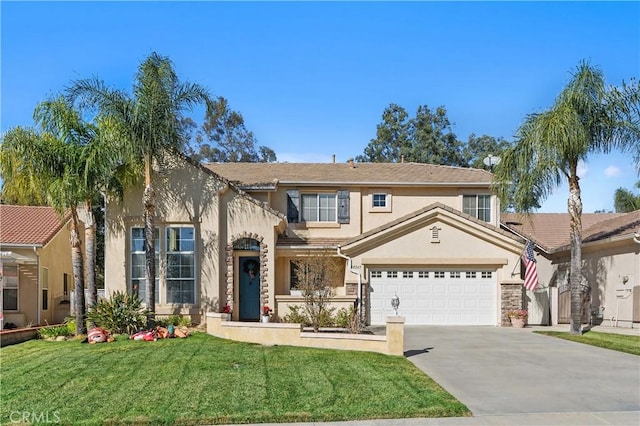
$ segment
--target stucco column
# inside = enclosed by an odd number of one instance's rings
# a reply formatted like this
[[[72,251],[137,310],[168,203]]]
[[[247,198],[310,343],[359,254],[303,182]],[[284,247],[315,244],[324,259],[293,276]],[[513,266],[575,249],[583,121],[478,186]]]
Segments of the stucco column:
[[[390,316],[386,318],[386,326],[387,352],[390,355],[398,355],[402,356],[404,353],[404,328],[405,318],[400,316]]]

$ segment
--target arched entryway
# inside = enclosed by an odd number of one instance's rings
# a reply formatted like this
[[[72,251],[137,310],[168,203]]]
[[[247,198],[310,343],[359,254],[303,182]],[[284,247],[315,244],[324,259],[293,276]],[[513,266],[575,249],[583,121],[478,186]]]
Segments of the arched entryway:
[[[266,277],[267,271],[266,245],[263,241],[263,238],[255,234],[246,233],[241,235],[235,236],[227,247],[227,304],[231,307],[234,320],[249,321],[259,321],[262,306],[268,304],[268,286]]]

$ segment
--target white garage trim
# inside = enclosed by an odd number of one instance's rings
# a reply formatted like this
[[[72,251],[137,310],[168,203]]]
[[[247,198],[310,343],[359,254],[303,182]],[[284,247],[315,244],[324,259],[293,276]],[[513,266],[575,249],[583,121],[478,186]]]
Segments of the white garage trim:
[[[394,314],[390,299],[397,294],[400,299],[398,314],[404,316],[408,325],[496,325],[497,293],[497,275],[495,270],[483,269],[471,266],[467,268],[433,268],[429,269],[399,268],[369,269],[369,293],[370,321],[372,325],[381,325],[385,323],[385,318]]]

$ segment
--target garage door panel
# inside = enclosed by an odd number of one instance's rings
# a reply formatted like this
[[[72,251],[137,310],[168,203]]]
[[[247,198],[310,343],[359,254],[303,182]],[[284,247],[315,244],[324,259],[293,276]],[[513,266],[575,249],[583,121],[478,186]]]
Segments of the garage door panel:
[[[496,304],[497,284],[494,278],[495,274],[477,271],[475,273],[432,271],[421,270],[412,272],[406,271],[391,272],[383,271],[370,277],[370,311],[372,324],[384,324],[386,316],[395,315],[390,303],[396,293],[400,299],[399,314],[405,317],[407,324],[460,325],[496,325]]]

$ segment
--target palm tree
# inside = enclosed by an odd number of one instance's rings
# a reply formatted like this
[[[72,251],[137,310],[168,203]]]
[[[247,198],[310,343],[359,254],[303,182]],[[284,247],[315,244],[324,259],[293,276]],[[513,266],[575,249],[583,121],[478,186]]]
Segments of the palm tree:
[[[185,129],[182,124],[183,112],[191,109],[198,104],[210,104],[210,98],[207,90],[197,84],[180,83],[170,60],[154,52],[139,65],[135,78],[132,96],[120,90],[108,88],[101,80],[95,79],[78,80],[67,90],[70,99],[79,101],[82,106],[97,107],[100,115],[117,121],[125,134],[127,150],[125,154],[130,164],[142,163],[144,171],[144,189],[142,198],[145,242],[145,257],[146,271],[145,302],[149,311],[155,312],[155,279],[156,273],[154,239],[155,194],[153,174],[154,159],[160,162],[168,150],[182,148],[185,140]]]
[[[79,219],[76,206],[83,200],[81,171],[83,167],[82,160],[81,147],[75,143],[68,143],[48,132],[39,133],[34,130],[18,127],[8,131],[3,138],[2,145],[3,157],[21,158],[21,166],[19,170],[8,170],[2,164],[2,170],[6,185],[11,186],[14,182],[13,178],[24,179],[37,179],[47,196],[47,201],[62,216],[70,215],[70,237],[72,265],[75,288],[76,334],[86,334],[83,259],[79,229]]]
[[[577,170],[579,160],[585,161],[590,152],[606,152],[615,147],[634,149],[639,139],[638,119],[633,116],[633,105],[637,100],[637,88],[632,90],[627,87],[626,92],[607,88],[602,71],[584,61],[578,65],[569,82],[556,99],[554,105],[546,111],[529,115],[519,129],[516,144],[504,152],[502,160],[495,170],[494,185],[504,205],[511,204],[519,211],[530,212],[538,201],[543,200],[566,179],[569,186],[568,209],[570,224],[571,261],[570,268],[571,314],[570,334],[580,334],[583,282],[581,253],[582,235],[582,210],[581,191]],[[518,182],[515,189],[510,182]]]

